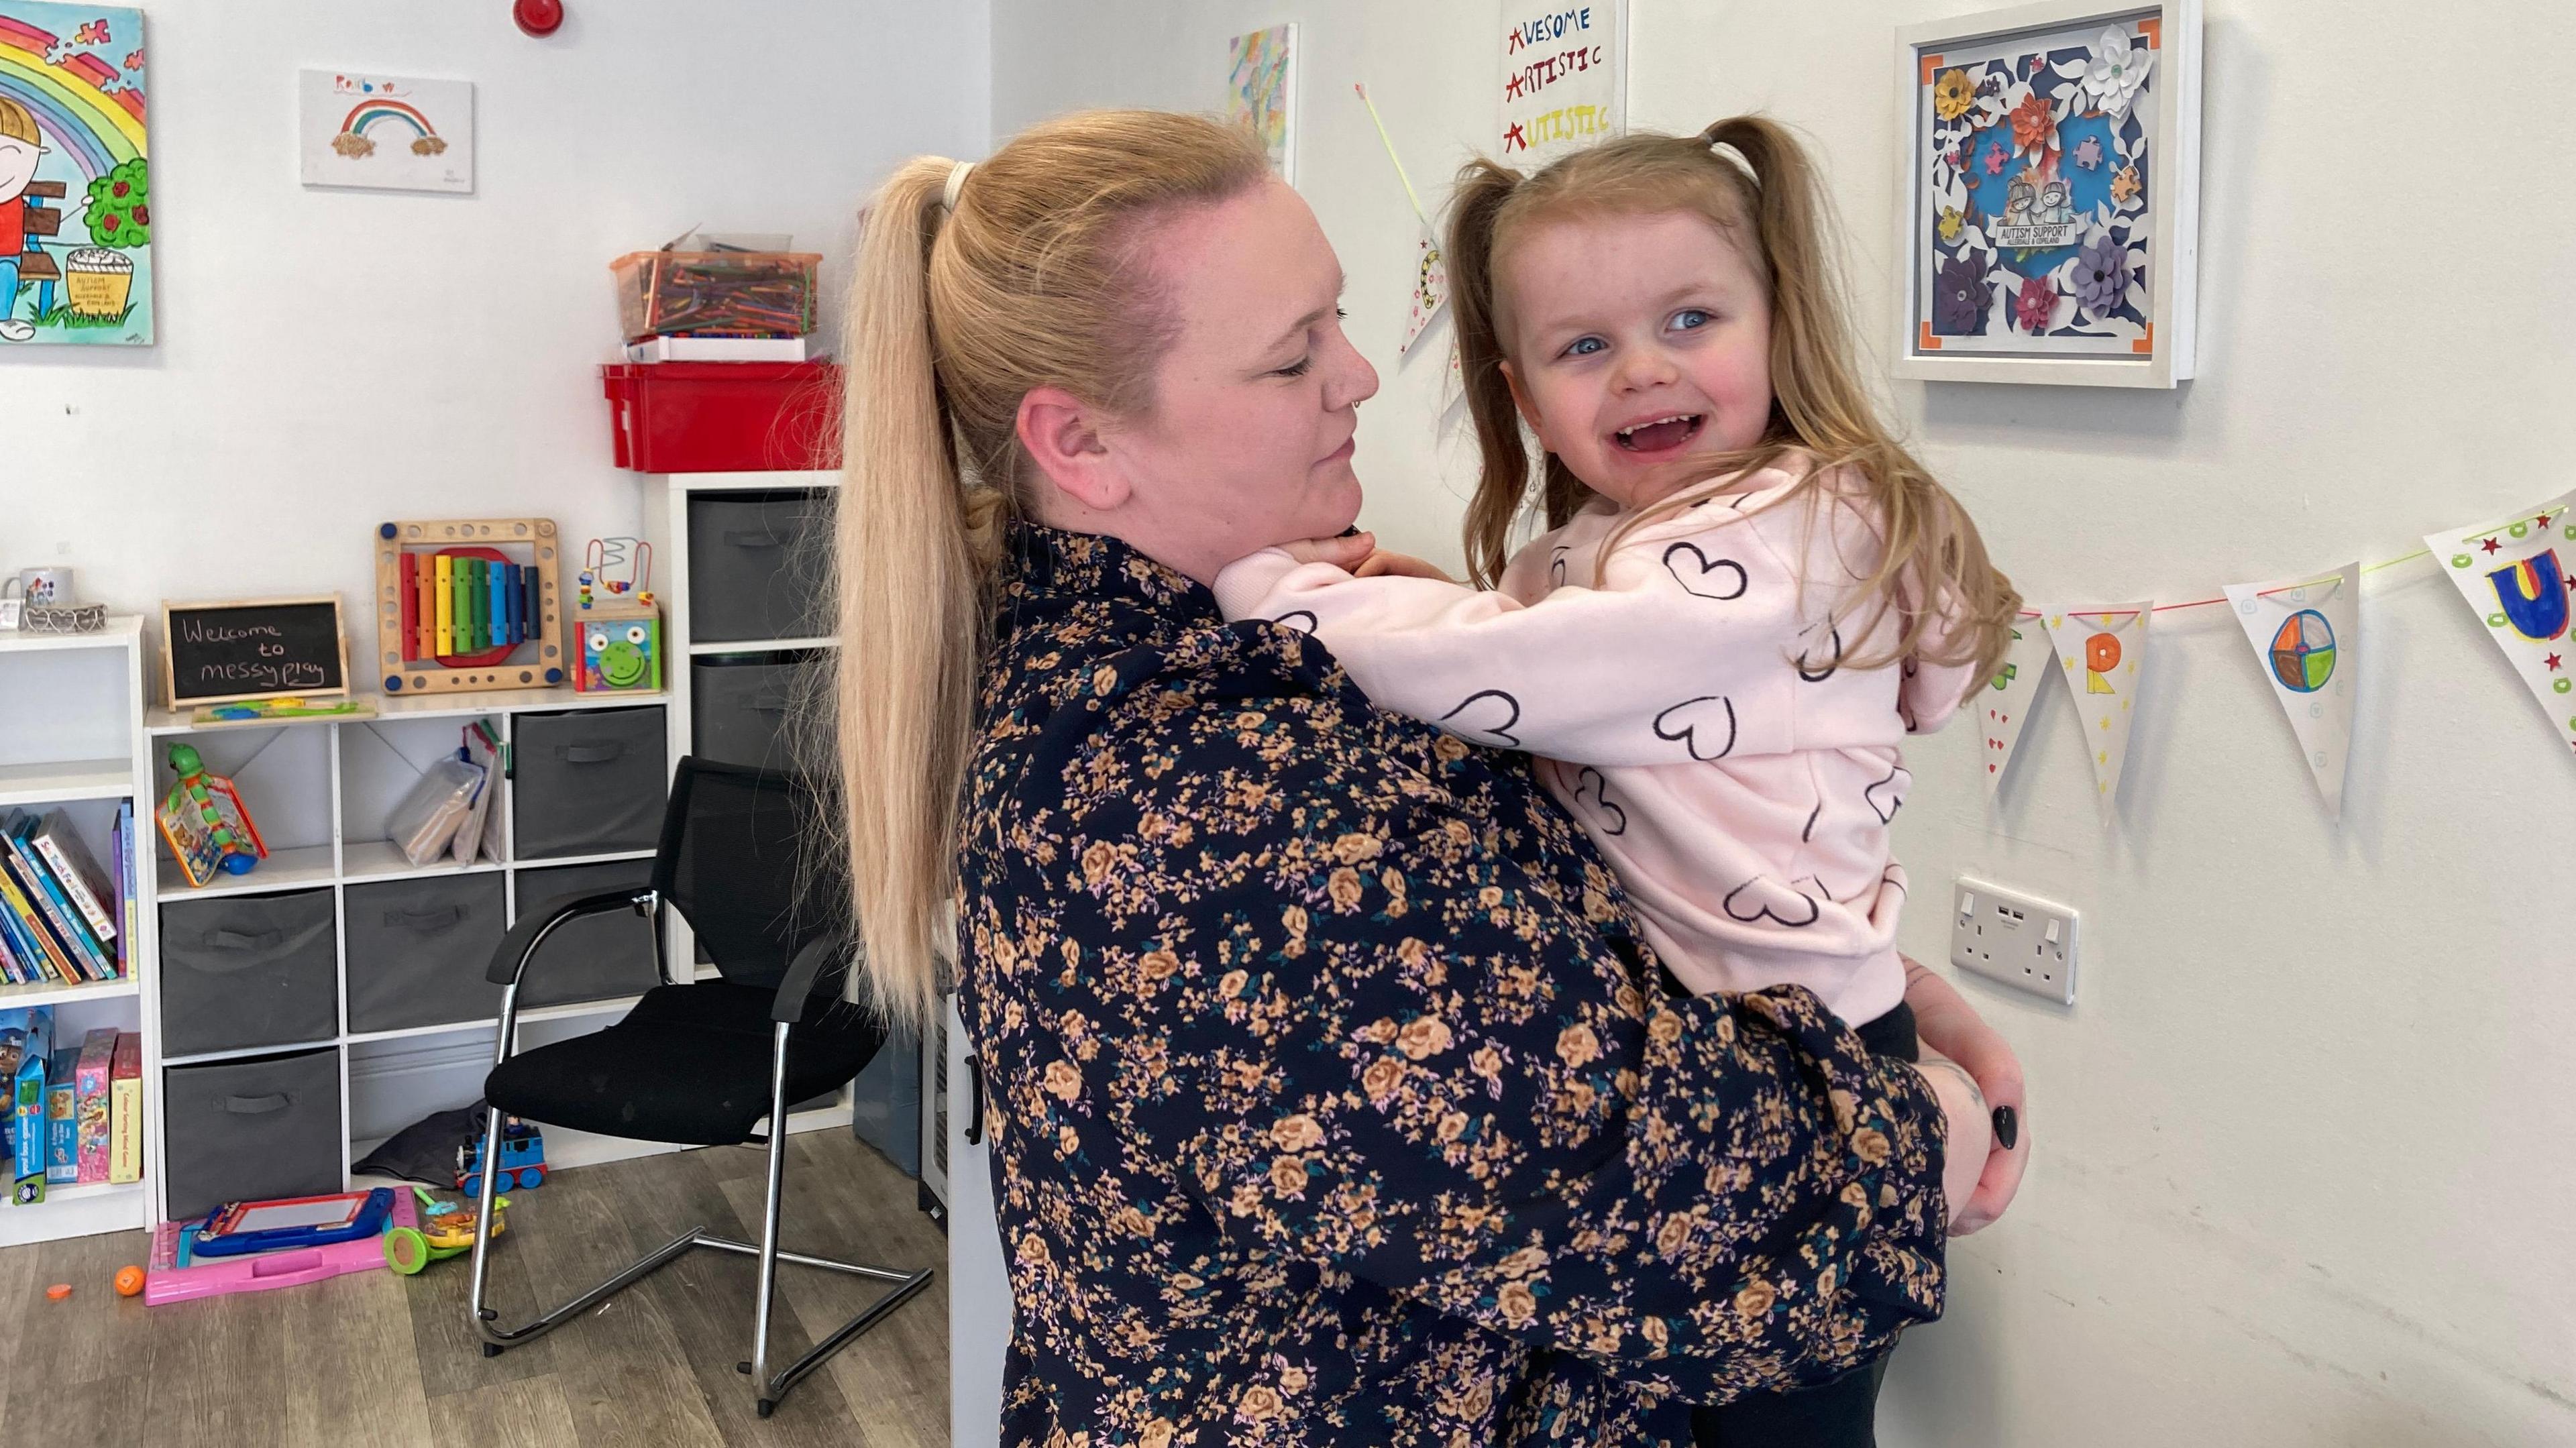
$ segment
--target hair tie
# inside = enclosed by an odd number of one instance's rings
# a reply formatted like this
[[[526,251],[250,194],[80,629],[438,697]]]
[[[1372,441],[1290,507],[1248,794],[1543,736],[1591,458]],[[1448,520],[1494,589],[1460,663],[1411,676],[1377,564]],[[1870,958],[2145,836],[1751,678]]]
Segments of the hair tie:
[[[954,164],[946,182],[943,195],[943,208],[952,214],[958,207],[963,183],[975,163],[969,161],[959,161]]]

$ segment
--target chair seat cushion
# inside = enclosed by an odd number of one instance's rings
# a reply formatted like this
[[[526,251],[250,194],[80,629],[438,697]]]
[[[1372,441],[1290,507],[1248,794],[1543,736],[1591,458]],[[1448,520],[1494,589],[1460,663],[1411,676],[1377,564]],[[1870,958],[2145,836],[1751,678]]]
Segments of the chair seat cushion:
[[[603,1030],[516,1054],[492,1070],[483,1088],[487,1101],[502,1110],[540,1123],[615,1137],[694,1145],[739,1145],[770,1110],[773,990],[723,982],[655,987],[619,1022]],[[790,1036],[786,1097],[792,1104],[838,1088],[853,1079],[882,1045],[885,1030],[869,1013],[835,999],[818,1000]]]

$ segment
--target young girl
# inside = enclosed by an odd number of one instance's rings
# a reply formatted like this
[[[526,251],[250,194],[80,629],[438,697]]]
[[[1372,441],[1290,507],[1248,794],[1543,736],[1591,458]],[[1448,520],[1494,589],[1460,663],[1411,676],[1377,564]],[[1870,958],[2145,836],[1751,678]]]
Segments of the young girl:
[[[1481,743],[1532,752],[1543,780],[1618,870],[1647,937],[1678,980],[1698,993],[1807,985],[1880,1053],[1917,1056],[1895,933],[1906,877],[1890,856],[1888,827],[1909,789],[1900,741],[1938,726],[1999,663],[2018,601],[1960,506],[1881,425],[1854,373],[1812,170],[1793,138],[1769,120],[1743,116],[1691,138],[1633,135],[1569,157],[1530,178],[1485,161],[1463,172],[1447,257],[1464,371],[1484,464],[1466,536],[1475,590],[1400,555],[1376,554],[1354,574],[1329,562],[1330,542],[1267,550],[1225,568],[1214,590],[1229,619],[1263,618],[1312,631],[1374,701]],[[1551,530],[1503,560],[1529,488],[1525,421],[1547,455],[1537,495]],[[1784,1394],[1783,1429],[1836,1443],[1806,1394]],[[1953,1210],[1984,1156],[1984,1143],[1952,1142]],[[1851,1391],[1864,1429],[1875,1380]]]

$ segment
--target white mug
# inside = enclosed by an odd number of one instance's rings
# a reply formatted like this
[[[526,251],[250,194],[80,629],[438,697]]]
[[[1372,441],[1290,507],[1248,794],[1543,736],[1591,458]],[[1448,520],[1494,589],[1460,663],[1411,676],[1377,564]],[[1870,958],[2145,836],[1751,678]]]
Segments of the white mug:
[[[0,630],[16,630],[22,627],[24,610],[23,585],[16,578],[0,579]]]
[[[67,566],[25,568],[18,576],[26,605],[30,607],[70,607],[78,602],[74,586],[73,569]]]

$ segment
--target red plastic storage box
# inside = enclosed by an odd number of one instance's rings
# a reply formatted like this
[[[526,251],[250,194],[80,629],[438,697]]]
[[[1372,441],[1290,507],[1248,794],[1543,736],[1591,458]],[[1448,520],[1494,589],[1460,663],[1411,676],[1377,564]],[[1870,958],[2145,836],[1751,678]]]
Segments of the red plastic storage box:
[[[613,364],[601,367],[604,391],[611,405],[615,463],[618,467],[654,473],[832,469],[840,466],[839,409],[841,369],[833,363],[667,362],[650,364]]]

